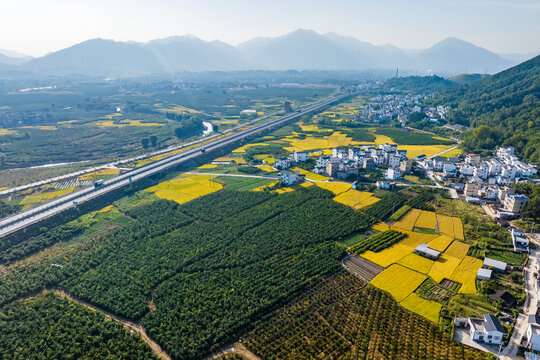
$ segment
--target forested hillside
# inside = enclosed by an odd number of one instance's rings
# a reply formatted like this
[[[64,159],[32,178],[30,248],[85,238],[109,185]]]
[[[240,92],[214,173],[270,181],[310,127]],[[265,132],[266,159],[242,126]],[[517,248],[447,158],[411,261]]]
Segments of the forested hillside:
[[[453,109],[449,115],[450,122],[470,126],[476,129],[467,135],[463,144],[467,151],[487,152],[494,149],[496,145],[512,146],[516,148],[517,154],[532,162],[540,162],[540,55],[521,64],[475,83],[455,88],[448,88],[440,91],[434,100],[438,103],[451,105]]]

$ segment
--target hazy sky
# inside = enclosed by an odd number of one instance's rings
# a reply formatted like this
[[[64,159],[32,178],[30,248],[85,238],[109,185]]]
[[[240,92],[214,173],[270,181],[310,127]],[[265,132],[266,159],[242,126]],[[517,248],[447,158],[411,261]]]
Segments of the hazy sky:
[[[143,41],[175,35],[192,34],[206,40],[218,39],[235,45],[256,36],[278,36],[299,28],[312,29],[322,33],[332,31],[377,44],[391,43],[403,48],[426,48],[448,36],[458,37],[499,53],[526,53],[540,50],[540,0],[317,0],[138,0],[0,0],[0,49],[13,50],[37,56],[66,47],[85,40],[98,37],[109,39]]]

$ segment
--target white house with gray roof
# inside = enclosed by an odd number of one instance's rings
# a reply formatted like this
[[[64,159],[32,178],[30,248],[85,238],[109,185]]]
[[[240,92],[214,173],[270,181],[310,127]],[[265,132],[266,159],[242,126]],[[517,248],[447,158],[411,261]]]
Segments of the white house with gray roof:
[[[484,319],[472,318],[468,318],[470,336],[474,341],[481,342],[488,344],[494,344],[499,345],[502,341],[505,333],[504,329],[497,318],[490,314],[484,314]]]

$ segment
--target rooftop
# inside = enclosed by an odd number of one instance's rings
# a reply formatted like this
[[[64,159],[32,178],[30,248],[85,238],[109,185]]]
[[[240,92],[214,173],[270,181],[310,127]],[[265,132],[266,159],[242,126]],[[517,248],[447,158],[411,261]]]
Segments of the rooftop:
[[[539,324],[535,324],[531,323],[529,325],[531,328],[531,333],[534,335],[539,335],[540,333],[540,326]]]
[[[473,318],[468,319],[476,331],[480,331],[484,332],[485,331],[483,319]]]
[[[481,268],[479,268],[477,272],[477,276],[483,276],[481,277],[491,278],[492,270]]]
[[[499,270],[505,270],[507,266],[507,263],[489,258],[486,257],[484,260],[483,265],[489,267],[493,267]]]
[[[529,323],[538,324],[540,324],[540,316],[538,315],[529,315],[528,320]]]
[[[438,251],[430,248],[429,247],[427,244],[419,244],[415,249],[416,251],[431,255],[432,256],[436,257],[440,256],[441,252]]]
[[[503,333],[504,333],[504,330],[498,319],[493,315],[489,314],[484,314],[484,328],[488,331],[499,331]]]
[[[526,195],[516,194],[507,194],[507,197],[510,197],[515,199],[516,200],[529,200],[529,199]]]

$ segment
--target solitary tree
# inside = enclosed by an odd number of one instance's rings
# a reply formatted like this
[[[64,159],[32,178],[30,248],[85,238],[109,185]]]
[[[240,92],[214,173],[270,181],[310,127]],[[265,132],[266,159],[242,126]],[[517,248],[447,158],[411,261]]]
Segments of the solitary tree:
[[[149,139],[152,147],[156,147],[157,143],[157,136],[153,135],[152,134]]]
[[[141,143],[144,149],[148,148],[148,147],[150,140],[147,138],[142,138],[141,141]]]

